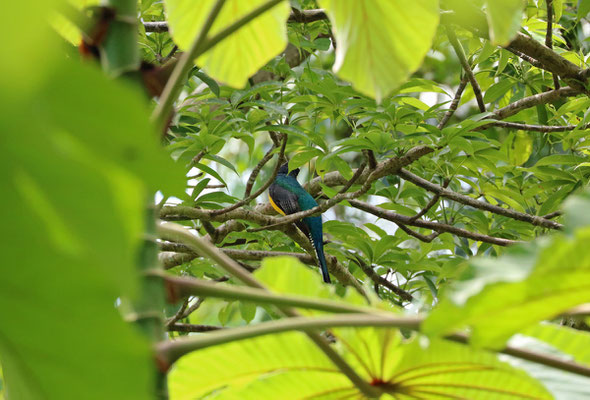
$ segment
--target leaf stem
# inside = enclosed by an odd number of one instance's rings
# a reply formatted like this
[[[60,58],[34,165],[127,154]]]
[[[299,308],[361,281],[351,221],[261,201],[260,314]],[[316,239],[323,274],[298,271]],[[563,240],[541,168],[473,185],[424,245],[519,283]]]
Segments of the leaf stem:
[[[227,343],[232,341],[248,339],[259,336],[295,330],[304,331],[311,331],[335,327],[362,326],[403,328],[417,330],[422,319],[418,317],[357,314],[323,317],[319,318],[297,317],[272,321],[230,329],[221,330],[205,335],[193,336],[173,341],[168,341],[160,343],[157,348],[159,355],[171,363],[188,353],[208,347]]]
[[[277,294],[264,290],[248,287],[244,287],[233,285],[224,285],[203,280],[191,278],[186,278],[176,277],[165,274],[161,274],[164,280],[176,289],[182,297],[190,295],[238,300],[249,301],[261,304],[270,304],[278,306],[286,306],[318,310],[322,311],[338,313],[358,313],[376,314],[383,313],[377,309],[351,305],[343,302],[302,296],[282,294]]]
[[[163,239],[178,242],[187,245],[191,250],[211,259],[228,272],[250,287],[267,290],[265,286],[238,264],[210,243],[202,239],[195,236],[182,226],[174,223],[164,223],[159,226],[158,233]],[[372,386],[357,374],[354,370],[331,346],[319,333],[312,331],[307,333],[308,337],[315,343],[334,364],[363,394],[370,398],[379,397],[381,393],[380,389]],[[295,310],[286,306],[276,306],[282,314],[289,317],[300,317],[300,314]]]
[[[174,70],[162,93],[161,100],[154,110],[151,119],[156,123],[156,127],[161,133],[164,129],[174,102],[179,95],[187,75],[193,64],[194,60],[245,25],[284,0],[270,0],[225,28],[210,38],[206,37],[226,0],[217,0],[200,32],[193,42],[190,48],[181,58]]]
[[[217,0],[210,12],[204,24],[187,52],[183,54],[166,84],[160,99],[152,114],[151,119],[155,122],[158,132],[163,132],[174,102],[180,93],[186,77],[192,66],[194,61],[200,54],[200,49],[206,40],[208,33],[226,0]]]

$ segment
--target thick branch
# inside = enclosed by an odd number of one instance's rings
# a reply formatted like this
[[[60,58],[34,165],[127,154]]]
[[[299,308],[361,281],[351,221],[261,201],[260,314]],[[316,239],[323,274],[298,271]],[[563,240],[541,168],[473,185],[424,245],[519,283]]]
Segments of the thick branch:
[[[468,196],[463,195],[444,188],[438,185],[428,181],[404,169],[400,169],[398,173],[399,176],[433,193],[437,193],[441,196],[472,207],[508,217],[513,219],[530,223],[534,225],[552,229],[563,229],[562,225],[553,221],[541,217],[519,212],[476,200]]]
[[[581,93],[580,90],[570,87],[564,87],[559,89],[541,93],[523,98],[493,112],[493,115],[487,118],[504,119],[519,112],[521,110],[543,104],[551,103],[561,98],[575,96]]]
[[[201,325],[194,324],[180,323],[175,323],[168,326],[168,331],[184,332],[189,333],[195,333],[208,332],[220,330],[225,328],[221,326]]]

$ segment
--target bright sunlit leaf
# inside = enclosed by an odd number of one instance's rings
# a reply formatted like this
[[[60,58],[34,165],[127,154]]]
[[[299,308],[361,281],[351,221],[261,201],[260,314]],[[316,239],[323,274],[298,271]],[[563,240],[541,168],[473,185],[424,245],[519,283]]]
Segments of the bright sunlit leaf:
[[[284,50],[287,45],[286,23],[289,13],[289,5],[287,1],[283,1],[234,33],[197,59],[196,64],[204,69],[212,78],[234,87],[243,87],[248,79],[270,60]],[[198,7],[193,0],[166,0],[165,4],[171,33],[176,44],[183,50],[187,50],[200,31],[215,1],[211,0],[200,1]],[[266,2],[268,0],[253,0],[249,1],[235,0],[227,0],[209,32],[209,37],[213,36]]]
[[[336,41],[336,59],[333,69],[342,78],[351,82],[358,91],[375,98],[378,102],[405,81],[409,75],[419,67],[431,45],[439,20],[438,0],[419,0],[408,2],[377,0],[371,2],[351,0],[322,0],[318,3],[326,10],[331,22]]]

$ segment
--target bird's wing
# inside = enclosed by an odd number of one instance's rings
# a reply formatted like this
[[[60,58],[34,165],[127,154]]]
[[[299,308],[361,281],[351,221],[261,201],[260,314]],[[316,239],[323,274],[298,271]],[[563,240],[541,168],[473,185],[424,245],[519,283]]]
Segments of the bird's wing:
[[[278,211],[279,211],[286,215],[295,213],[301,211],[300,207],[299,207],[297,195],[284,188],[277,184],[272,184],[269,189],[270,199],[274,206],[278,207]]]

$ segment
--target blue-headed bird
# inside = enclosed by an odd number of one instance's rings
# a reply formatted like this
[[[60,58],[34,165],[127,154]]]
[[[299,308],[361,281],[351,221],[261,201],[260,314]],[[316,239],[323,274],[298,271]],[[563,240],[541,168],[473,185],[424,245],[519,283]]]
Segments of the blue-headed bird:
[[[287,162],[279,168],[275,181],[269,186],[269,198],[272,206],[279,214],[286,215],[291,214],[311,209],[319,205],[314,198],[300,185],[296,178],[300,170],[296,169],[289,172]],[[316,254],[322,274],[324,282],[330,283],[330,277],[327,268],[323,245],[323,237],[322,220],[321,216],[310,216],[295,222],[296,226],[309,238],[315,250]]]

